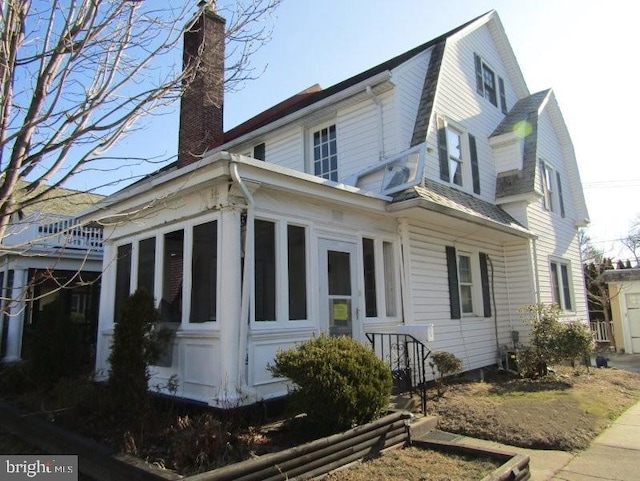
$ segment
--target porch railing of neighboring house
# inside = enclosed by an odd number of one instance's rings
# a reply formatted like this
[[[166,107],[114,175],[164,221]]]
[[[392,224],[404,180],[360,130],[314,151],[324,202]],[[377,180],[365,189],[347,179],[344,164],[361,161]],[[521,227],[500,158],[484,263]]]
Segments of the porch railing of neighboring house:
[[[47,219],[51,222],[41,223],[38,226],[38,236],[45,245],[83,249],[102,250],[103,246],[103,229],[100,227],[95,227],[81,226],[76,218],[71,217],[59,216],[56,220],[52,220],[51,216]]]
[[[612,331],[612,323],[604,321],[590,321],[590,328],[593,334],[595,342],[611,342],[610,335]]]
[[[424,343],[409,334],[387,333],[379,333],[366,333],[366,337],[370,342],[375,353],[387,364],[393,375],[393,386],[395,394],[408,392],[417,394],[420,398],[422,412],[426,413],[427,394],[426,389],[426,371],[427,359],[431,351]]]

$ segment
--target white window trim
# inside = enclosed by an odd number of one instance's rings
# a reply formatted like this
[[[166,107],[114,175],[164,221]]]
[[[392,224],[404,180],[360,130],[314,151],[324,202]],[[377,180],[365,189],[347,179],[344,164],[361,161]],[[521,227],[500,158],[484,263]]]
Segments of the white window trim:
[[[444,118],[444,124],[445,132],[450,129],[456,131],[460,136],[461,165],[462,185],[457,184],[453,182],[453,174],[449,163],[449,180],[447,184],[458,190],[461,190],[469,193],[473,193],[473,182],[471,168],[471,161],[468,134],[467,130],[455,121],[452,121],[447,118]],[[447,132],[447,161],[450,162],[450,155],[449,138]]]
[[[138,277],[139,242],[154,237],[156,243],[155,258],[154,291],[153,295],[158,309],[162,294],[164,274],[164,237],[166,233],[183,230],[184,234],[183,269],[182,318],[178,328],[185,330],[219,329],[219,323],[215,321],[210,321],[199,323],[190,323],[191,293],[191,269],[193,241],[193,230],[194,226],[217,220],[220,227],[220,216],[217,212],[213,214],[196,218],[189,221],[169,225],[150,232],[141,233],[125,239],[113,245],[116,255],[118,247],[128,244],[132,245],[131,259],[130,294],[134,293],[137,287]],[[111,282],[113,294],[112,304],[115,299],[115,278],[116,269],[114,268]],[[217,255],[219,260],[221,255],[221,242],[217,244]],[[220,288],[221,282],[217,282],[217,299],[220,299]],[[221,277],[220,263],[218,263],[217,271],[218,281]],[[219,305],[215,308],[218,312]],[[219,319],[219,311],[216,316]]]
[[[366,317],[366,307],[364,295],[360,296],[360,310],[363,314],[360,318],[365,326],[367,324],[384,323],[390,321],[398,321],[400,317],[399,313],[401,309],[400,283],[400,247],[398,239],[382,236],[378,233],[367,232],[362,234],[359,240],[358,261],[360,266],[359,279],[361,286],[364,286],[364,263],[362,247],[362,239],[366,238],[373,240],[375,264],[376,300],[376,305],[377,315],[372,317]],[[384,243],[390,244],[391,248],[391,279],[385,279],[384,250]],[[393,291],[393,301],[395,304],[395,315],[387,315],[387,287],[391,284]]]
[[[296,219],[280,216],[255,216],[255,220],[275,223],[276,309],[276,320],[257,321],[255,317],[255,301],[250,302],[250,330],[256,332],[261,332],[274,330],[293,329],[316,327],[317,324],[312,310],[314,307],[312,303],[313,295],[311,289],[317,284],[313,281],[312,272],[311,254],[313,246],[311,244],[311,226]],[[307,320],[289,320],[288,258],[287,229],[288,225],[305,228],[305,252],[307,292]],[[251,267],[250,299],[255,299],[255,270]]]
[[[482,282],[480,272],[479,250],[463,248],[456,246],[456,258],[458,281],[458,286],[460,305],[460,314],[462,318],[484,318],[483,311]],[[463,312],[460,269],[460,256],[465,256],[470,258],[472,282],[471,284],[472,302],[473,307],[472,312]]]
[[[557,303],[563,312],[571,313],[576,312],[576,301],[574,289],[571,261],[558,257],[550,257],[548,264],[549,280],[550,284],[551,302]],[[562,278],[562,266],[566,266],[567,272],[567,280],[568,284],[569,298],[571,305],[571,309],[567,309]],[[555,280],[559,289],[559,302],[555,302],[554,282],[553,277],[552,264],[556,264],[556,278]]]
[[[336,144],[338,161],[337,165],[338,183],[340,180],[340,163],[341,165],[339,131],[337,118],[335,117],[319,123],[314,124],[307,128],[305,133],[306,145],[306,162],[307,172],[312,175],[315,175],[314,160],[314,141],[313,137],[314,133],[323,129],[333,126],[335,126],[336,134]]]
[[[542,193],[542,204],[545,211],[554,213],[558,213],[559,205],[559,195],[556,183],[556,173],[554,168],[544,159],[539,159],[539,163],[542,167],[540,173],[540,182]],[[551,204],[549,207],[549,201],[546,199],[550,199]]]

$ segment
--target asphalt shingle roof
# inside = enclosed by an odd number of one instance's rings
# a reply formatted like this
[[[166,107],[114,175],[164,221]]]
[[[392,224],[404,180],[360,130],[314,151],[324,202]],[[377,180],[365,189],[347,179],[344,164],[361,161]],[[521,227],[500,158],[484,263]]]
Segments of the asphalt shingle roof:
[[[499,175],[496,184],[496,199],[518,194],[535,192],[535,181],[537,165],[537,141],[539,108],[549,95],[550,90],[545,90],[521,99],[517,102],[489,137],[495,137],[513,131],[521,121],[527,121],[532,131],[524,138],[523,169],[506,175]]]
[[[423,186],[417,186],[399,193],[394,196],[392,202],[395,204],[414,199],[422,199],[439,206],[466,214],[477,218],[481,220],[494,222],[504,226],[521,230],[525,229],[522,225],[506,212],[499,207],[465,192],[455,189],[451,187],[429,179],[425,179]]]

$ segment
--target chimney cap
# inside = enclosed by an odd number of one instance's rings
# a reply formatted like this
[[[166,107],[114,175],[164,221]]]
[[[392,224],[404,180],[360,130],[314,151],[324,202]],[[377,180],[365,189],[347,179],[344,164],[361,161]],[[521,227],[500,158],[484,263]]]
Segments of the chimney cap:
[[[198,3],[198,8],[206,11],[215,12],[215,4],[214,0],[200,0]]]

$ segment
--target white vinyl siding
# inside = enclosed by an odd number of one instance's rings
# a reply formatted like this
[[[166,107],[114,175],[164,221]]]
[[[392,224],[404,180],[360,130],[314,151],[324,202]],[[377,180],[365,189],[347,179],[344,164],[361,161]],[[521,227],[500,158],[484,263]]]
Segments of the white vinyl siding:
[[[496,362],[496,343],[493,317],[488,319],[479,315],[470,317],[463,315],[461,319],[451,319],[447,275],[446,246],[455,244],[455,239],[444,229],[410,223],[409,228],[409,245],[407,262],[410,267],[409,275],[413,308],[413,323],[424,325],[434,324],[435,340],[429,347],[434,350],[445,350],[453,353],[463,360],[465,369],[479,368]],[[491,259],[496,302],[494,312],[498,313],[499,344],[511,346],[511,329],[523,331],[518,310],[522,306],[521,302],[531,303],[531,272],[527,260],[527,240],[514,238],[507,252],[497,244],[494,238],[465,238],[466,245],[455,245],[459,255],[468,252],[485,252]],[[483,301],[478,297],[480,308]],[[524,298],[528,291],[530,297]]]
[[[554,303],[553,291],[554,292],[549,264],[549,258],[561,259],[568,264],[573,304],[572,310],[566,312],[571,318],[588,319],[584,285],[575,217],[576,213],[571,194],[569,182],[563,181],[562,189],[565,217],[561,216],[559,205],[555,206],[557,213],[545,210],[541,201],[530,203],[526,210],[526,216],[529,229],[539,237],[535,242],[540,289],[540,300],[544,303]],[[543,111],[539,117],[538,126],[538,156],[544,160],[563,180],[568,178],[562,148],[547,112]],[[540,185],[540,169],[538,164],[538,177],[535,182]],[[555,173],[552,178],[556,181]]]
[[[489,137],[504,116],[500,109],[495,107],[488,101],[481,98],[476,90],[474,53],[479,53],[486,63],[491,66],[495,74],[503,78],[507,101],[517,97],[509,79],[508,74],[487,27],[482,27],[462,38],[447,42],[443,59],[434,109],[437,114],[445,117],[448,121],[455,122],[463,131],[472,133],[476,140],[476,147],[479,169],[480,197],[489,202],[494,202],[496,175],[493,152],[488,142]],[[431,127],[429,131],[427,141],[430,148],[425,167],[425,175],[432,179],[439,180],[437,131],[435,122],[431,122]],[[470,185],[468,192],[473,191]]]

